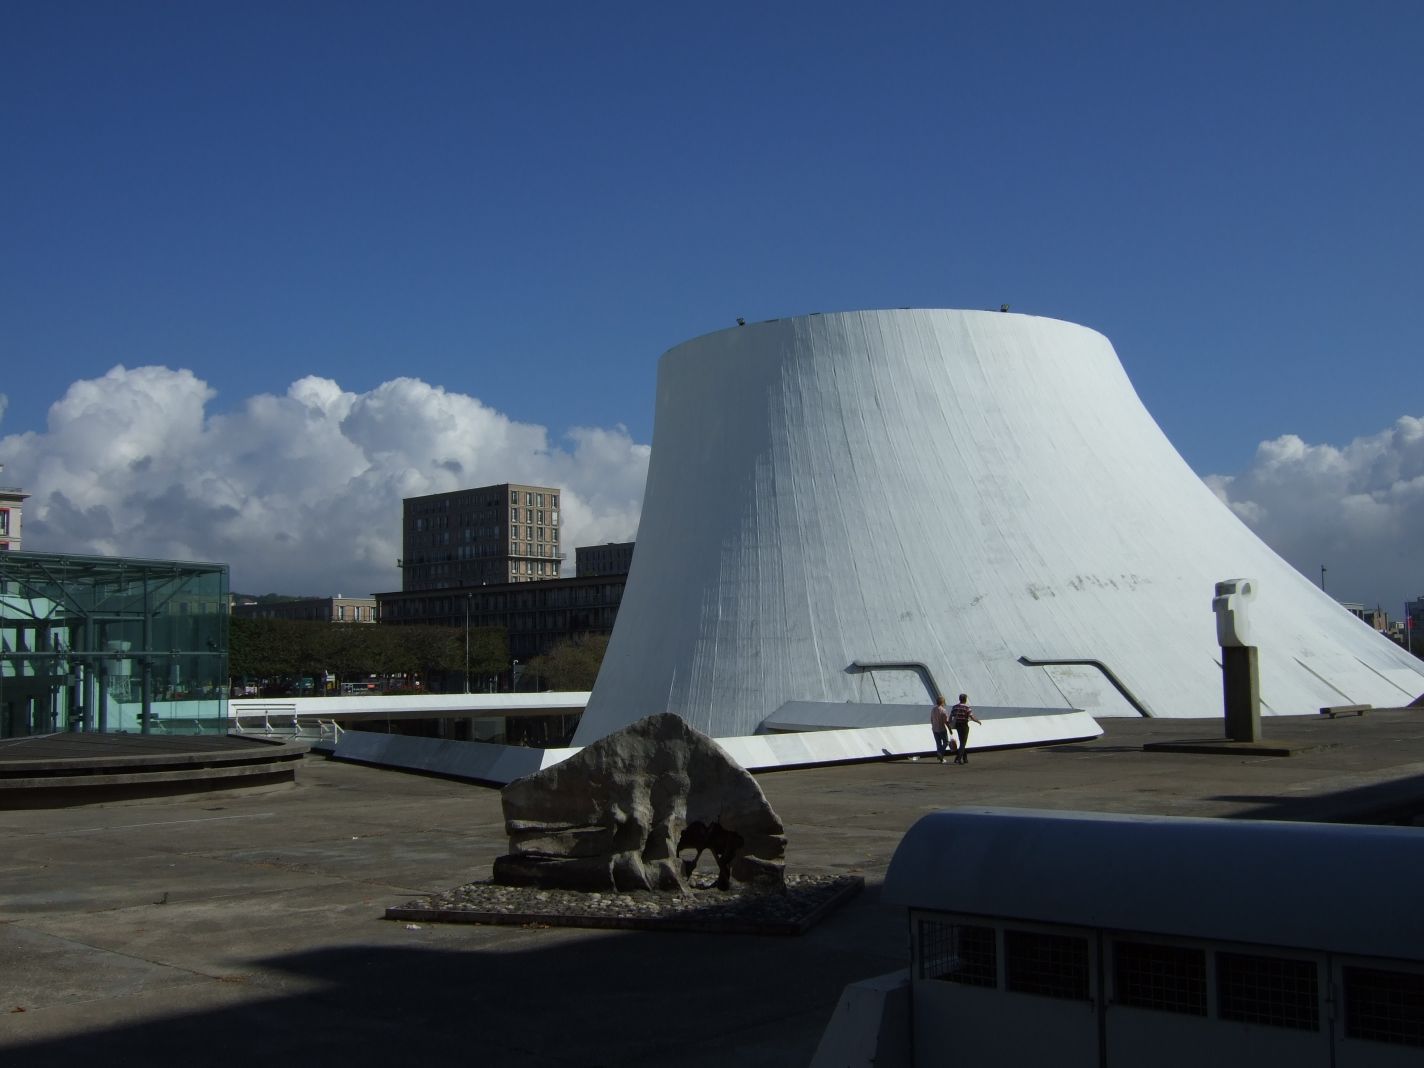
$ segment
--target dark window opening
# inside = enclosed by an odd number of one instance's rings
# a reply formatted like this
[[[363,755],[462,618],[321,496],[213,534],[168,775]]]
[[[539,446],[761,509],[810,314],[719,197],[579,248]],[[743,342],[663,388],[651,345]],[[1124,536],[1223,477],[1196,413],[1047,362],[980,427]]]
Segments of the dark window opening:
[[[1419,1047],[1424,1047],[1424,975],[1378,969],[1344,967],[1343,974],[1346,1037]]]
[[[1263,1025],[1306,1030],[1319,1030],[1319,1002],[1317,968],[1313,961],[1230,953],[1217,953],[1218,1015],[1223,1019]]]
[[[961,925],[925,920],[918,925],[920,978],[934,979],[992,988],[997,986],[997,961],[994,929],[990,927]]]
[[[1114,993],[1117,1002],[1128,1006],[1202,1016],[1207,1014],[1205,952],[1200,949],[1119,940],[1114,947]]]
[[[1089,957],[1087,939],[1082,937],[1017,930],[1005,930],[1005,987],[1012,991],[1075,1000],[1089,1000]]]

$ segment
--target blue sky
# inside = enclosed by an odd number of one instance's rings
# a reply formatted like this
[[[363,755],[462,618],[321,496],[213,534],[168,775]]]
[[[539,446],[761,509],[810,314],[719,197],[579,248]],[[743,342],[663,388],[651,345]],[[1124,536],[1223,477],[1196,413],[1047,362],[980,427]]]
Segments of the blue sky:
[[[867,4],[653,4],[15,3],[5,9],[0,37],[0,216],[0,393],[7,397],[0,436],[46,431],[46,412],[75,381],[98,379],[116,365],[190,370],[216,392],[206,411],[217,416],[315,375],[360,395],[402,375],[473,398],[517,423],[543,426],[556,444],[570,427],[625,428],[632,443],[650,442],[656,357],[676,343],[735,321],[869,306],[999,307],[1082,322],[1109,336],[1149,409],[1199,474],[1237,475],[1251,466],[1259,443],[1290,434],[1338,449],[1424,411],[1421,336],[1424,5],[1402,2]]]

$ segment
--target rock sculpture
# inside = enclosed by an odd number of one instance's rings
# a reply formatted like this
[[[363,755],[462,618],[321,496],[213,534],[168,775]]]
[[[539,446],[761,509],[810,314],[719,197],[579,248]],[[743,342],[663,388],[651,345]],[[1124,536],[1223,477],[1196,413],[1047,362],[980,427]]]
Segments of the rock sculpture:
[[[511,852],[495,861],[494,878],[497,883],[595,891],[689,890],[688,879],[703,849],[711,851],[719,866],[719,888],[729,889],[731,880],[777,890],[784,885],[785,836],[782,825],[752,775],[735,763],[714,741],[669,712],[645,718],[595,742],[564,762],[508,784],[501,795]]]

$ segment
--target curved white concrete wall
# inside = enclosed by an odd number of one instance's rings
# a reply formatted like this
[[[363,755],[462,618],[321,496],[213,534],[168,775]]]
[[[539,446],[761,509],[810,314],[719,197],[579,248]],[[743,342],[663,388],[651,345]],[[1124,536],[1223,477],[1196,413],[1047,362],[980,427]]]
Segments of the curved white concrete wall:
[[[924,687],[911,676],[848,671],[853,661],[923,661],[950,697],[965,690],[979,706],[1084,707],[1097,715],[1137,714],[1094,669],[1026,666],[1019,659],[1101,659],[1154,716],[1220,716],[1221,681],[1211,601],[1216,580],[1249,576],[1259,584],[1249,612],[1261,655],[1263,712],[1286,715],[1342,703],[1406,704],[1424,690],[1420,663],[1358,621],[1262,544],[1189,469],[1142,406],[1107,339],[1090,329],[1061,321],[989,311],[905,310],[815,315],[729,329],[678,345],[660,361],[654,443],[636,555],[610,648],[575,740],[582,745],[647,714],[671,709],[713,737],[750,735],[786,701],[875,703],[924,700]]]

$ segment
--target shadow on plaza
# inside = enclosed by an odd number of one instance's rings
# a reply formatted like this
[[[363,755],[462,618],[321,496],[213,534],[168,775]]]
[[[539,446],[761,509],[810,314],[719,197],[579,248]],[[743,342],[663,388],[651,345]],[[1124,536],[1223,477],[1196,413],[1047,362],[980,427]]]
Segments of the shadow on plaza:
[[[1309,795],[1236,794],[1214,796],[1213,800],[1253,804],[1251,808],[1235,813],[1232,818],[1271,820],[1374,824],[1410,823],[1424,815],[1424,775],[1410,775],[1399,779],[1348,789]]]
[[[879,918],[866,914],[857,920],[848,947],[843,940],[690,933],[599,933],[570,939],[550,930],[551,944],[519,949],[352,946],[303,952],[254,962],[258,967],[317,982],[318,987],[285,997],[254,989],[252,1001],[184,1013],[183,985],[172,988],[165,1018],[5,1048],[0,1059],[25,1066],[152,1065],[370,1064],[615,1066],[807,1064],[845,984],[901,966],[885,956],[900,947]],[[878,899],[879,886],[866,890],[866,903]]]

